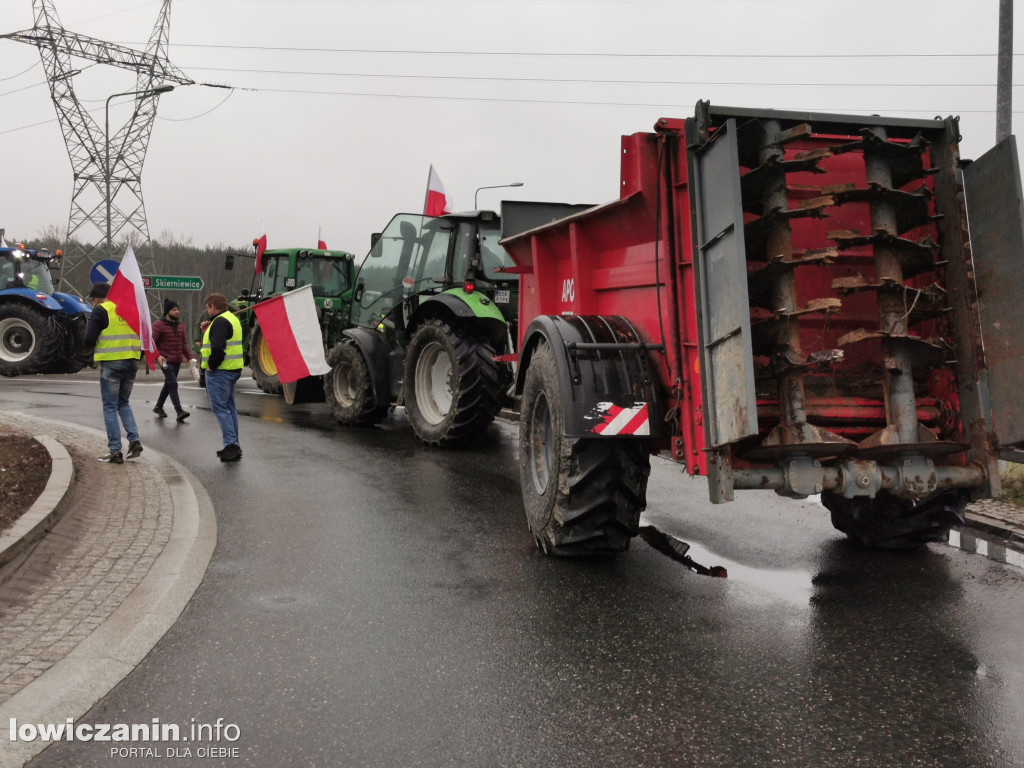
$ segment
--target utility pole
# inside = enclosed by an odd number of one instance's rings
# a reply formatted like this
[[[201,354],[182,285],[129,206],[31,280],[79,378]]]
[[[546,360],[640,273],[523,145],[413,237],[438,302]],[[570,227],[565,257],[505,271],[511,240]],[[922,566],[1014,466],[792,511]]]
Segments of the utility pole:
[[[1012,134],[1012,91],[1013,57],[1013,0],[1000,0],[999,5],[997,84],[996,129],[996,144]]]

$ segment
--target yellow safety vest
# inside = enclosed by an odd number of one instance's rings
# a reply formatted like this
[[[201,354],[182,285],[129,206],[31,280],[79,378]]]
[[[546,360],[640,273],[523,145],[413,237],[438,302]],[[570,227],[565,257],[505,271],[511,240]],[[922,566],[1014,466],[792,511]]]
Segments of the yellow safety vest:
[[[108,318],[108,324],[98,337],[94,353],[94,361],[107,361],[139,358],[141,347],[140,338],[123,319],[116,312],[116,305],[110,301],[106,301],[99,304],[106,310]]]
[[[242,370],[243,364],[242,330],[240,321],[231,311],[225,311],[213,319],[224,317],[232,326],[232,333],[226,344],[224,360],[216,370]],[[208,361],[211,352],[210,337],[213,322],[211,322],[204,333],[201,348],[201,366],[204,370],[209,368]]]

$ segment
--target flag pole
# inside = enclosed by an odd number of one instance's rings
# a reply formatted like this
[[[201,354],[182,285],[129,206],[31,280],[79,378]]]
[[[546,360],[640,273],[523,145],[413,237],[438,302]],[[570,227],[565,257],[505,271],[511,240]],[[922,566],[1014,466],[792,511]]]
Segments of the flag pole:
[[[430,184],[433,173],[433,168],[431,163],[428,170],[428,181],[426,187],[423,209],[424,214],[427,210],[427,207],[429,199],[430,189]]]

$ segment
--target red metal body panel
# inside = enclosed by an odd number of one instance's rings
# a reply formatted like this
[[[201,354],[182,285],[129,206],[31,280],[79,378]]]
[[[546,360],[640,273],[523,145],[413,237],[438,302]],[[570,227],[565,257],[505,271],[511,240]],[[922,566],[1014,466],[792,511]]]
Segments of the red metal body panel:
[[[665,344],[665,353],[648,353],[660,380],[666,411],[672,415],[672,436],[666,448],[694,474],[707,472],[701,385],[688,159],[683,120],[661,120],[655,133],[639,133],[621,138],[621,199],[504,241],[521,272],[520,334],[537,315],[622,315],[639,329],[644,342]],[[814,168],[785,174],[791,254],[747,255],[751,296],[761,284],[771,284],[768,261],[777,256],[815,261],[795,269],[796,306],[792,315],[753,299],[750,307],[760,443],[779,422],[779,378],[770,367],[779,337],[772,331],[759,341],[764,324],[795,323],[803,355],[842,353],[826,364],[809,366],[802,379],[806,392],[807,422],[858,444],[890,424],[886,360],[879,334],[879,287],[889,276],[878,274],[873,246],[850,238],[873,234],[865,151],[851,147],[863,138],[857,133],[840,135],[809,133],[788,139],[783,147],[785,162],[815,156]],[[942,258],[889,281],[886,290],[903,285],[910,336],[934,341],[926,350],[928,363],[914,364],[917,421],[940,441],[966,443],[958,413],[957,385],[950,367],[952,336],[945,308]],[[939,243],[931,177],[902,184],[902,191],[913,192],[917,207],[926,199],[927,215],[899,237],[913,243]],[[758,465],[756,445],[735,445],[735,466]],[[743,208],[748,241],[757,237],[757,225],[770,214]],[[935,461],[962,465],[964,456],[955,454]],[[927,148],[921,156],[924,169],[936,164]],[[736,171],[742,176],[753,170],[743,166]],[[890,144],[910,143],[896,137]],[[759,251],[748,242],[748,254]]]

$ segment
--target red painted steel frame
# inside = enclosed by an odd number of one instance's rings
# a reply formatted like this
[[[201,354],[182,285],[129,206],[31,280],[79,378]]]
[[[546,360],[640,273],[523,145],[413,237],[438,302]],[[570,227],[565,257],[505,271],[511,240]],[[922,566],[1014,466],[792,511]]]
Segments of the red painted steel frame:
[[[670,445],[656,445],[655,449],[667,449],[694,474],[706,474],[691,224],[691,205],[683,120],[660,120],[655,133],[639,133],[621,138],[621,199],[507,241],[507,249],[522,271],[520,299],[520,334],[539,315],[622,315],[638,328],[644,342],[664,344],[666,352],[649,354],[662,384],[666,412],[677,413]],[[797,319],[804,353],[843,349],[843,362],[805,377],[809,402],[814,402],[807,419],[849,439],[860,440],[886,425],[879,340],[839,344],[841,337],[859,329],[878,329],[877,295],[871,290],[844,292],[833,287],[833,280],[863,277],[867,284],[876,281],[871,246],[844,249],[825,267],[803,266],[796,271],[798,303],[802,308],[815,299],[840,299],[843,305],[837,314],[806,314]],[[862,152],[836,152],[819,162],[823,173],[793,172],[786,177],[790,210],[827,195],[836,184],[867,188]],[[867,202],[847,202],[829,207],[825,216],[792,219],[791,238],[794,255],[836,245],[830,234],[842,229],[871,234],[870,208]],[[937,367],[917,391],[918,419],[945,440],[963,439],[952,372]],[[812,135],[785,145],[787,160],[802,152],[857,142],[859,135]],[[777,397],[770,375],[758,384],[759,429],[765,436],[778,416]],[[919,322],[914,332],[925,337],[950,338],[945,320]],[[907,286],[924,287],[944,277],[939,267],[904,281]],[[931,223],[901,235],[910,240],[939,237]],[[772,319],[767,311],[751,307],[751,323]],[[766,263],[750,259],[747,271],[757,273]],[[768,360],[755,357],[755,370],[764,370]],[[757,218],[748,212],[746,224]]]

